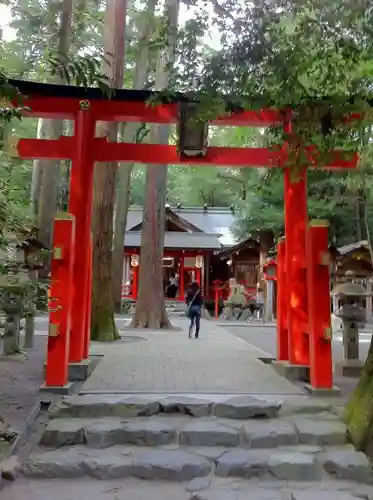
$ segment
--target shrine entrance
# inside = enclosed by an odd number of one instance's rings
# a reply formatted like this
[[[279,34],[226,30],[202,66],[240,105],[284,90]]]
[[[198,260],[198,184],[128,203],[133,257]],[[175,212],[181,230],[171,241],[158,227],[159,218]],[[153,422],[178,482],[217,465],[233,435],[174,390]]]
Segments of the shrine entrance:
[[[108,142],[106,137],[95,137],[96,122],[103,121],[179,124],[181,131],[186,124],[181,121],[186,102],[185,96],[177,95],[173,101],[161,102],[162,98],[155,93],[144,91],[115,90],[111,100],[96,88],[86,89],[77,87],[17,81],[10,81],[25,97],[22,102],[14,101],[13,105],[27,107],[26,117],[74,120],[74,136],[62,136],[57,140],[41,139],[19,139],[13,153],[24,159],[60,159],[71,160],[70,192],[68,214],[58,214],[55,221],[52,266],[52,280],[50,321],[46,375],[46,387],[65,387],[68,382],[68,364],[84,364],[88,358],[90,337],[92,266],[91,222],[94,163],[99,162],[129,162],[133,163],[211,166],[284,168],[287,160],[287,144],[279,152],[261,148],[205,147],[203,156],[185,154],[177,146],[158,144],[141,144]],[[310,368],[312,386],[316,388],[328,388],[332,386],[329,291],[328,248],[328,225],[317,221],[309,225],[307,213],[307,169],[303,168],[294,179],[288,167],[284,169],[285,227],[286,240],[279,243],[277,267],[278,293],[278,360],[292,366],[299,365]],[[284,121],[284,113],[271,109],[229,112],[210,122],[215,125],[261,127],[283,125],[287,133],[291,132],[291,117]],[[354,168],[357,163],[357,154],[350,161],[337,151],[330,155],[330,164],[324,168]],[[311,150],[305,153],[311,167],[320,167]],[[158,97],[158,104],[146,105],[151,98],[154,103]],[[179,275],[185,278],[185,271]]]

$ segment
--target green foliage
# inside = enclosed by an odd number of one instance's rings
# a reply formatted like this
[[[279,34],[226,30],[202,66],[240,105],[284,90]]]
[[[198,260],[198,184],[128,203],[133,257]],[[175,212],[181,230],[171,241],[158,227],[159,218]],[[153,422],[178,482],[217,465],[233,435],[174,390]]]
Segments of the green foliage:
[[[104,58],[97,56],[76,56],[72,59],[60,52],[56,52],[49,55],[47,59],[47,68],[50,66],[52,76],[58,76],[60,80],[64,81],[68,84],[73,84],[77,86],[81,86],[85,88],[98,86],[102,90],[109,95],[113,92],[109,83],[102,71],[102,67],[103,63],[110,65],[110,59],[113,55],[107,54]]]

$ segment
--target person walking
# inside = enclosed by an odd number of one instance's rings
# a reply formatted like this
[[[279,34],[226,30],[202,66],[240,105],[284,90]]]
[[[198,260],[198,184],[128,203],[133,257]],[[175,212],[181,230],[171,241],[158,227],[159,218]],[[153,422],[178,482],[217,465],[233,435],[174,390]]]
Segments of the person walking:
[[[199,286],[197,282],[193,282],[190,287],[187,291],[186,297],[187,311],[187,316],[190,320],[189,333],[189,338],[193,338],[192,337],[193,328],[195,327],[195,338],[198,339],[199,338],[200,324],[201,312],[203,304],[203,298]]]

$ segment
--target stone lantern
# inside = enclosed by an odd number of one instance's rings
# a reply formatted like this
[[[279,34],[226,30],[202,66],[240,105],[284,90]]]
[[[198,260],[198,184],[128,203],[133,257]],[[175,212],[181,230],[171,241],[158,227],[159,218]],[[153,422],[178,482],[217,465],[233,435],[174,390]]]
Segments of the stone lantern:
[[[336,285],[332,294],[338,301],[338,305],[334,314],[341,319],[342,325],[343,344],[344,350],[344,359],[335,365],[335,372],[343,376],[354,377],[359,377],[364,364],[359,358],[359,325],[365,321],[365,315],[364,300],[367,295],[364,287],[358,283],[345,282]]]
[[[28,276],[16,275],[4,275],[0,277],[0,310],[4,312],[5,316],[4,333],[3,337],[2,350],[3,355],[15,354],[19,351],[20,331],[20,322],[24,312],[24,308],[25,294],[28,280]]]

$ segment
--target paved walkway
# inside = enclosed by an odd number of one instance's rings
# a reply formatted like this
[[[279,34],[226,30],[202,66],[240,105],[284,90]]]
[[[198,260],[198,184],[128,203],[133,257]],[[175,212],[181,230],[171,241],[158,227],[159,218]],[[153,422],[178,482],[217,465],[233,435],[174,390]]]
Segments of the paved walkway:
[[[177,331],[156,331],[123,329],[121,333],[126,337],[114,344],[92,344],[91,354],[103,354],[104,358],[84,385],[83,391],[94,392],[161,392],[218,393],[287,394],[299,394],[301,390],[275,373],[273,369],[259,361],[258,357],[263,356],[262,352],[211,321],[202,321],[201,339],[188,339],[187,332],[188,322],[186,318],[172,318],[173,324],[181,330]]]

